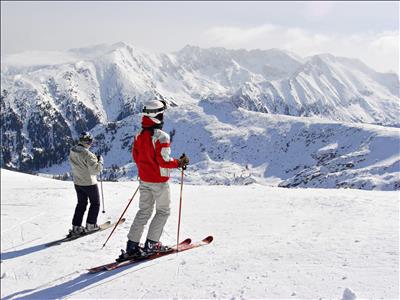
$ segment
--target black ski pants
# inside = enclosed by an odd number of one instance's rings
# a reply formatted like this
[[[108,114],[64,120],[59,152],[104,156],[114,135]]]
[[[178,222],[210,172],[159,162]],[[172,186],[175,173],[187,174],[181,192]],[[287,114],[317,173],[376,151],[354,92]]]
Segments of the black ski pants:
[[[89,186],[85,186],[75,185],[75,189],[77,194],[78,201],[73,218],[72,225],[77,226],[81,226],[84,214],[88,203],[88,198],[90,201],[90,205],[87,217],[87,223],[93,224],[97,224],[97,219],[100,207],[100,199],[99,192],[97,184]]]

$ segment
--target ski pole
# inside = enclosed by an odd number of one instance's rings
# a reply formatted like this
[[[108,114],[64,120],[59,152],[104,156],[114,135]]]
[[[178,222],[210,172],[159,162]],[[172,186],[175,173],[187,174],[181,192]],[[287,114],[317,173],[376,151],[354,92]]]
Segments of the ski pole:
[[[118,221],[115,225],[112,231],[103,245],[102,248],[104,248],[106,244],[115,230],[116,228],[119,224],[119,223],[123,217],[128,208],[135,196],[139,189],[140,185],[139,185],[134,193],[125,209],[120,217]]]
[[[105,209],[104,198],[103,187],[102,172],[101,170],[100,175],[100,182],[101,186],[102,202],[103,209],[102,211],[103,215],[105,213]]]
[[[187,168],[183,167],[182,166],[181,177],[181,182],[180,197],[179,212],[178,221],[177,238],[177,245],[179,244],[180,226],[181,220],[181,216],[182,200],[183,186],[184,170]]]

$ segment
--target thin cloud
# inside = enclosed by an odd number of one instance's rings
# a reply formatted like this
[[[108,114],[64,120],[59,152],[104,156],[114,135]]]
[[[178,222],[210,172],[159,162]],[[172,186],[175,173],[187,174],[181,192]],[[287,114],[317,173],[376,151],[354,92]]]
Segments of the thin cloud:
[[[304,11],[304,15],[305,15],[312,18],[319,19],[331,13],[335,5],[335,2],[325,1],[311,1],[305,3]]]
[[[302,56],[308,56],[323,53],[330,53],[334,55],[347,57],[358,58],[377,71],[386,72],[390,71],[399,73],[399,31],[389,31],[377,33],[371,32],[363,34],[348,35],[313,33],[309,31],[299,28],[287,28],[269,24],[250,28],[232,27],[216,27],[206,30],[201,37],[201,46],[206,47],[223,47],[235,49],[241,48],[248,49],[263,49],[278,48],[288,50]]]

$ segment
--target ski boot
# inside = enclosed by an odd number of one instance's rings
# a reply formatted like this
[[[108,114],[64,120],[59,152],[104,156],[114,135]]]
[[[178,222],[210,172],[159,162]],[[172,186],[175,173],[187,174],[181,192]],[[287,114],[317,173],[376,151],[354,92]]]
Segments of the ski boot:
[[[137,258],[143,256],[143,251],[138,242],[133,242],[135,241],[128,240],[127,242],[126,251],[125,251],[121,249],[121,255],[115,260],[118,262],[120,262],[126,260]]]
[[[143,250],[147,256],[148,255],[149,255],[161,252],[165,252],[171,249],[170,247],[162,245],[162,243],[160,242],[153,241],[149,239],[147,239]]]
[[[86,225],[85,232],[88,233],[90,232],[99,230],[100,228],[97,224],[93,224],[87,223]]]
[[[73,225],[72,229],[69,230],[69,234],[67,235],[68,239],[70,237],[75,237],[85,234],[85,228],[83,226],[79,226]]]

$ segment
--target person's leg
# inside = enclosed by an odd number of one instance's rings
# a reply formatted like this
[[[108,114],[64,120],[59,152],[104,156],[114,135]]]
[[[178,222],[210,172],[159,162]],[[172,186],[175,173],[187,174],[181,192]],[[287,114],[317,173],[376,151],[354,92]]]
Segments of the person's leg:
[[[100,206],[100,199],[99,192],[97,184],[91,186],[85,187],[90,201],[90,205],[86,222],[88,224],[93,224],[93,225],[97,224],[98,212],[99,214]]]
[[[153,195],[151,189],[151,184],[143,182],[141,182],[139,190],[140,192],[139,209],[132,224],[129,232],[127,236],[129,240],[134,242],[139,243],[144,230],[144,227],[147,223],[152,214],[154,205],[154,200]]]
[[[84,214],[86,210],[87,204],[87,196],[85,192],[82,188],[82,186],[75,185],[75,189],[77,194],[78,202],[76,206],[75,211],[72,222],[73,227],[74,226],[81,226]]]
[[[155,200],[156,204],[156,213],[154,217],[151,222],[148,232],[147,239],[154,242],[158,242],[162,234],[165,225],[170,214],[170,189],[168,183],[159,183],[153,185],[153,196]]]

